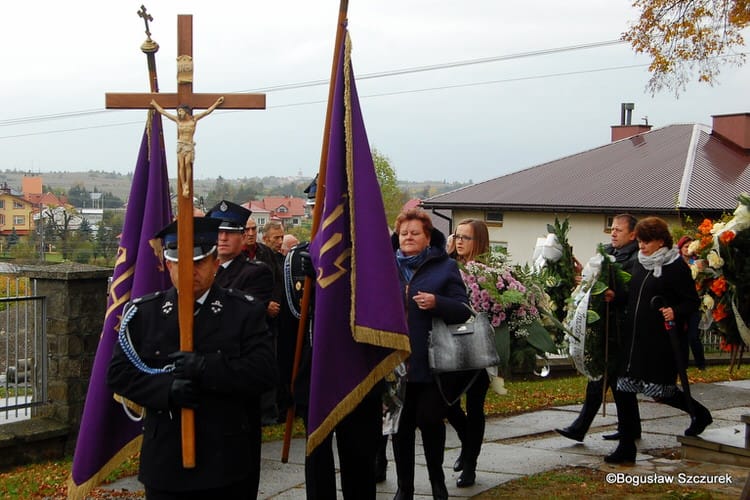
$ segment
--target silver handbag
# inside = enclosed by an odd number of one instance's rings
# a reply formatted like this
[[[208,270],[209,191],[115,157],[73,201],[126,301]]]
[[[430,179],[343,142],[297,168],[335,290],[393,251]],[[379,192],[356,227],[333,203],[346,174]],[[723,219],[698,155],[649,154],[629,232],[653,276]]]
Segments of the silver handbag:
[[[478,313],[472,311],[473,316],[463,323],[447,325],[442,318],[436,317],[432,319],[432,329],[429,336],[428,355],[429,366],[434,373],[440,373],[483,369],[500,364],[500,359],[495,346],[495,332],[486,314],[482,312]]]

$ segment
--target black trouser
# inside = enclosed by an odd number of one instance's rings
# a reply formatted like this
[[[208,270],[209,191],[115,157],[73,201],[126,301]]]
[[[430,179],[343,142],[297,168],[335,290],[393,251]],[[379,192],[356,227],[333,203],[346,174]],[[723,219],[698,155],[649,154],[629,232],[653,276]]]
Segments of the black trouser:
[[[248,479],[222,487],[195,491],[166,491],[154,489],[145,485],[145,492],[146,500],[193,500],[216,499],[233,499],[240,500],[244,499],[253,500],[257,498],[258,483]]]
[[[410,383],[406,387],[405,400],[400,419],[398,432],[393,436],[394,451],[399,488],[406,493],[412,493],[414,489],[415,441],[416,428],[420,428],[429,477],[431,482],[445,482],[445,477],[442,467],[444,455],[445,441],[445,426],[443,420],[447,407],[438,390],[436,383]]]
[[[382,434],[382,413],[381,390],[377,385],[360,403],[357,407],[338,424],[335,429],[340,468],[343,498],[353,500],[374,500],[376,496],[376,488],[374,462]],[[306,495],[308,500],[327,500],[337,498],[336,491],[335,469],[331,434],[306,458],[305,465]]]
[[[480,452],[485,430],[485,420],[484,405],[490,380],[486,370],[481,370],[478,376],[466,392],[466,412],[464,413],[459,402],[449,407],[446,415],[449,422],[454,428],[462,444],[461,453],[465,468],[474,469]]]
[[[594,381],[587,382],[585,399],[579,415],[576,419],[569,427],[573,430],[582,434],[587,433],[597,413],[603,402],[604,377]],[[641,435],[640,417],[638,407],[636,401],[633,414],[627,417],[635,422],[634,432],[634,436]],[[617,377],[607,377],[607,387],[612,391],[616,406],[618,399],[622,396],[616,388],[617,382]],[[621,413],[618,406],[618,432],[623,433]]]

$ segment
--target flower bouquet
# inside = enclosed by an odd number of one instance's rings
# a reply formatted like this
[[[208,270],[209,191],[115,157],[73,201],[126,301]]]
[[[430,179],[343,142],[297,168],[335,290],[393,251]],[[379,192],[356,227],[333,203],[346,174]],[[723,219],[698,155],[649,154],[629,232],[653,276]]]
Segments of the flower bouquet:
[[[696,258],[691,267],[697,290],[701,298],[702,319],[700,325],[702,329],[715,328],[721,336],[721,345],[733,354],[733,367],[735,357],[750,344],[750,330],[747,325],[750,320],[750,243],[750,195],[743,193],[738,196],[738,206],[729,220],[723,221],[713,221],[706,219],[699,225],[695,240],[689,245],[689,252]]]
[[[546,357],[546,353],[558,351],[547,329],[542,325],[540,311],[544,293],[541,287],[533,283],[529,274],[525,274],[521,268],[508,265],[504,256],[497,254],[489,254],[460,266],[462,277],[467,285],[470,304],[476,312],[486,312],[495,331],[496,345],[501,362],[499,367],[503,375],[507,376],[511,368],[527,368],[536,365],[536,356]]]
[[[747,256],[750,251],[750,195],[743,193],[738,198],[739,204],[731,219],[725,222],[705,219],[698,228],[697,238],[689,245],[689,251],[697,258],[691,266],[697,289],[702,298],[703,317],[701,327],[707,328],[714,324],[726,345],[737,346],[750,344],[750,333],[745,325],[750,318],[750,260]]]

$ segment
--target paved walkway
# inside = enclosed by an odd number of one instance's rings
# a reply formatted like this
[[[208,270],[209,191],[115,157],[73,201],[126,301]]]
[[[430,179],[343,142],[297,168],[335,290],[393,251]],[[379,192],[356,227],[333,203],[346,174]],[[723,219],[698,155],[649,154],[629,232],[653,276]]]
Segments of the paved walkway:
[[[563,466],[584,466],[629,475],[658,475],[674,477],[681,471],[689,471],[693,474],[716,475],[728,473],[732,475],[734,492],[740,493],[750,470],[736,467],[688,462],[677,457],[665,457],[666,451],[680,447],[675,435],[682,435],[690,419],[680,411],[648,400],[639,401],[643,432],[635,467],[612,466],[603,462],[603,457],[614,449],[616,443],[602,440],[601,435],[615,430],[616,421],[614,403],[607,404],[607,417],[597,416],[584,442],[580,444],[560,436],[552,429],[571,424],[581,405],[562,406],[511,417],[488,419],[485,440],[478,463],[476,485],[460,489],[454,485],[458,474],[453,472],[451,467],[460,450],[460,442],[448,424],[445,460],[446,482],[451,498],[468,498],[511,480]],[[292,441],[289,463],[280,463],[281,442],[264,443],[259,498],[286,499],[304,499],[304,443],[302,439]],[[714,422],[703,435],[707,438],[711,432],[728,432],[744,436],[744,425],[740,424],[740,416],[750,413],[750,380],[708,384],[691,385],[692,395],[712,411]],[[416,499],[431,499],[425,462],[418,442],[415,478]],[[389,459],[387,481],[378,485],[378,499],[392,499],[396,489],[395,465],[392,460],[392,448],[388,446]],[[111,489],[142,490],[142,486],[133,478],[127,478],[110,485]]]

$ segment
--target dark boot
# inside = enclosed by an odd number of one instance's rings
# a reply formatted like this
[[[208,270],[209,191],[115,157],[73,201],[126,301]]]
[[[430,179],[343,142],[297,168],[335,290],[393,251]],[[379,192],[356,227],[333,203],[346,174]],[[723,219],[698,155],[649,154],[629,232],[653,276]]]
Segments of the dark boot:
[[[448,497],[448,492],[444,481],[439,480],[431,481],[431,485],[433,500],[448,500],[449,496]]]
[[[476,474],[476,463],[472,463],[464,462],[464,467],[462,472],[456,482],[457,487],[462,488],[471,486],[475,484]]]
[[[618,464],[626,464],[624,463],[633,464],[635,461],[637,450],[634,441],[621,439],[617,447],[614,452],[604,458],[605,463]]]
[[[585,398],[579,415],[571,425],[565,428],[555,429],[555,431],[567,438],[580,442],[584,440],[585,435],[588,431],[602,403],[603,389],[604,384],[603,379],[587,382]]]
[[[690,400],[694,414],[691,415],[691,423],[684,433],[687,436],[696,436],[702,433],[708,425],[713,422],[711,414],[709,410],[691,396]],[[659,401],[690,414],[687,398],[684,392],[678,391],[676,394],[668,398],[660,399]]]
[[[453,465],[453,469],[455,472],[459,472],[463,470],[464,466],[463,457],[463,453],[461,453],[456,460]]]
[[[407,492],[407,491],[402,489],[399,487],[393,499],[394,500],[413,500],[414,498],[414,492],[412,491]]]

